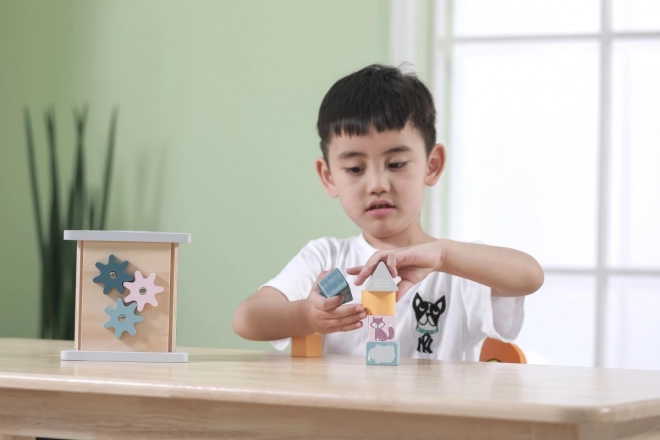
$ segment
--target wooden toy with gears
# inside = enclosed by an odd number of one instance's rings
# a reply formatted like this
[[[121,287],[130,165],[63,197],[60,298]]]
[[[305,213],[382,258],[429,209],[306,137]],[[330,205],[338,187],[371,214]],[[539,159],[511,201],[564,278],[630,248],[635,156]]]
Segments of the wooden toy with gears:
[[[191,235],[183,233],[140,232],[132,231],[78,231],[64,231],[64,240],[77,240],[75,323],[74,349],[61,351],[61,360],[99,361],[172,362],[188,362],[188,353],[176,352],[176,314],[178,249],[179,243],[191,243]]]

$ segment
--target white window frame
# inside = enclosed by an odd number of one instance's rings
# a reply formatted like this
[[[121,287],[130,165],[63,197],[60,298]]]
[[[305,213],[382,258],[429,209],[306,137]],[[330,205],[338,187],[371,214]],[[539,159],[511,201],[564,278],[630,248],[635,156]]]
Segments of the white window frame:
[[[609,162],[611,141],[610,136],[612,53],[613,41],[629,39],[660,39],[660,32],[615,32],[612,28],[612,0],[600,0],[601,15],[600,20],[600,29],[597,33],[486,36],[470,37],[452,37],[451,32],[451,11],[453,0],[434,0],[432,41],[428,43],[432,56],[432,87],[437,109],[437,127],[438,139],[448,139],[449,131],[450,90],[452,86],[451,69],[451,55],[453,46],[460,44],[486,42],[583,41],[599,42],[599,114],[597,194],[596,265],[593,269],[576,269],[558,266],[544,267],[545,273],[553,275],[590,275],[596,280],[595,346],[594,366],[605,367],[606,352],[607,281],[612,275],[660,277],[660,270],[610,267],[607,261],[610,191],[609,187],[610,173]],[[416,40],[415,30],[420,19],[418,0],[390,0],[390,63],[398,65],[405,61],[415,66]],[[449,196],[446,184],[447,174],[452,172],[450,163],[441,181],[431,190],[427,211],[427,221],[429,233],[437,237],[447,236],[447,209]]]

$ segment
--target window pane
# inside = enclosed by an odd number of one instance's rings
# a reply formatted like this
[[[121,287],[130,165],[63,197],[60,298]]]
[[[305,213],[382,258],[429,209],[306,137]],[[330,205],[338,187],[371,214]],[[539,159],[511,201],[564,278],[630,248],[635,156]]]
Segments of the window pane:
[[[660,350],[657,339],[660,334],[660,321],[657,316],[660,309],[660,277],[632,277],[616,276],[609,280],[608,302],[606,366],[613,368],[660,369]]]
[[[660,30],[660,2],[657,0],[613,0],[612,7],[612,16],[613,28],[617,31],[629,31]]]
[[[525,322],[516,343],[525,353],[529,363],[548,363],[557,365],[580,366],[594,366],[595,328],[595,282],[592,276],[547,275],[543,286],[539,291],[525,298]]]
[[[660,41],[625,41],[614,44],[613,62],[611,171],[610,191],[611,195],[609,229],[610,233],[609,252],[609,263],[615,266],[633,266],[637,268],[660,268],[660,172],[660,113],[657,108],[660,101]]]
[[[515,35],[585,33],[593,33],[599,30],[599,0],[552,0],[458,0],[452,2],[454,26],[453,31],[455,36]]]
[[[543,265],[592,267],[595,263],[596,191],[597,175],[598,50],[596,43],[534,43],[492,44],[462,44],[454,48],[450,117],[451,121],[448,145],[449,237],[461,240],[481,240],[487,243],[514,247],[532,253]]]

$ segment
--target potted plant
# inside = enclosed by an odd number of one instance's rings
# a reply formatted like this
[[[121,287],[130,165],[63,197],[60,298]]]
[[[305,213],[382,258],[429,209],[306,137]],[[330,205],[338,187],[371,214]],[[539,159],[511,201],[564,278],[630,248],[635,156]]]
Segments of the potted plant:
[[[29,110],[25,107],[24,112],[30,181],[36,222],[37,236],[41,266],[41,338],[72,340],[74,336],[76,243],[63,240],[63,230],[68,229],[105,229],[114,153],[118,113],[116,107],[112,112],[105,158],[103,181],[101,189],[92,187],[86,182],[85,147],[85,133],[88,110],[86,106],[81,111],[74,109],[76,151],[74,157],[75,163],[72,181],[64,195],[60,193],[57,157],[55,111],[51,108],[45,114],[50,180],[49,186],[50,198],[47,203],[47,213],[43,217],[36,170],[35,149]]]

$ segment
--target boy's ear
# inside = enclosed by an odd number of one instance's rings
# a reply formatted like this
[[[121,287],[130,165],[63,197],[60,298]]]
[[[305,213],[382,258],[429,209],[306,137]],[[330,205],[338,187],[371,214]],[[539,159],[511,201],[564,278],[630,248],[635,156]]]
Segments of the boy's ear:
[[[326,190],[329,195],[334,198],[338,196],[337,190],[334,184],[333,178],[330,172],[328,164],[324,158],[321,157],[316,159],[316,170],[318,174],[322,184]]]
[[[432,186],[436,184],[440,177],[445,165],[446,157],[446,153],[445,148],[443,144],[436,144],[430,152],[428,157],[428,161],[427,174],[425,178],[425,184],[428,186]]]

